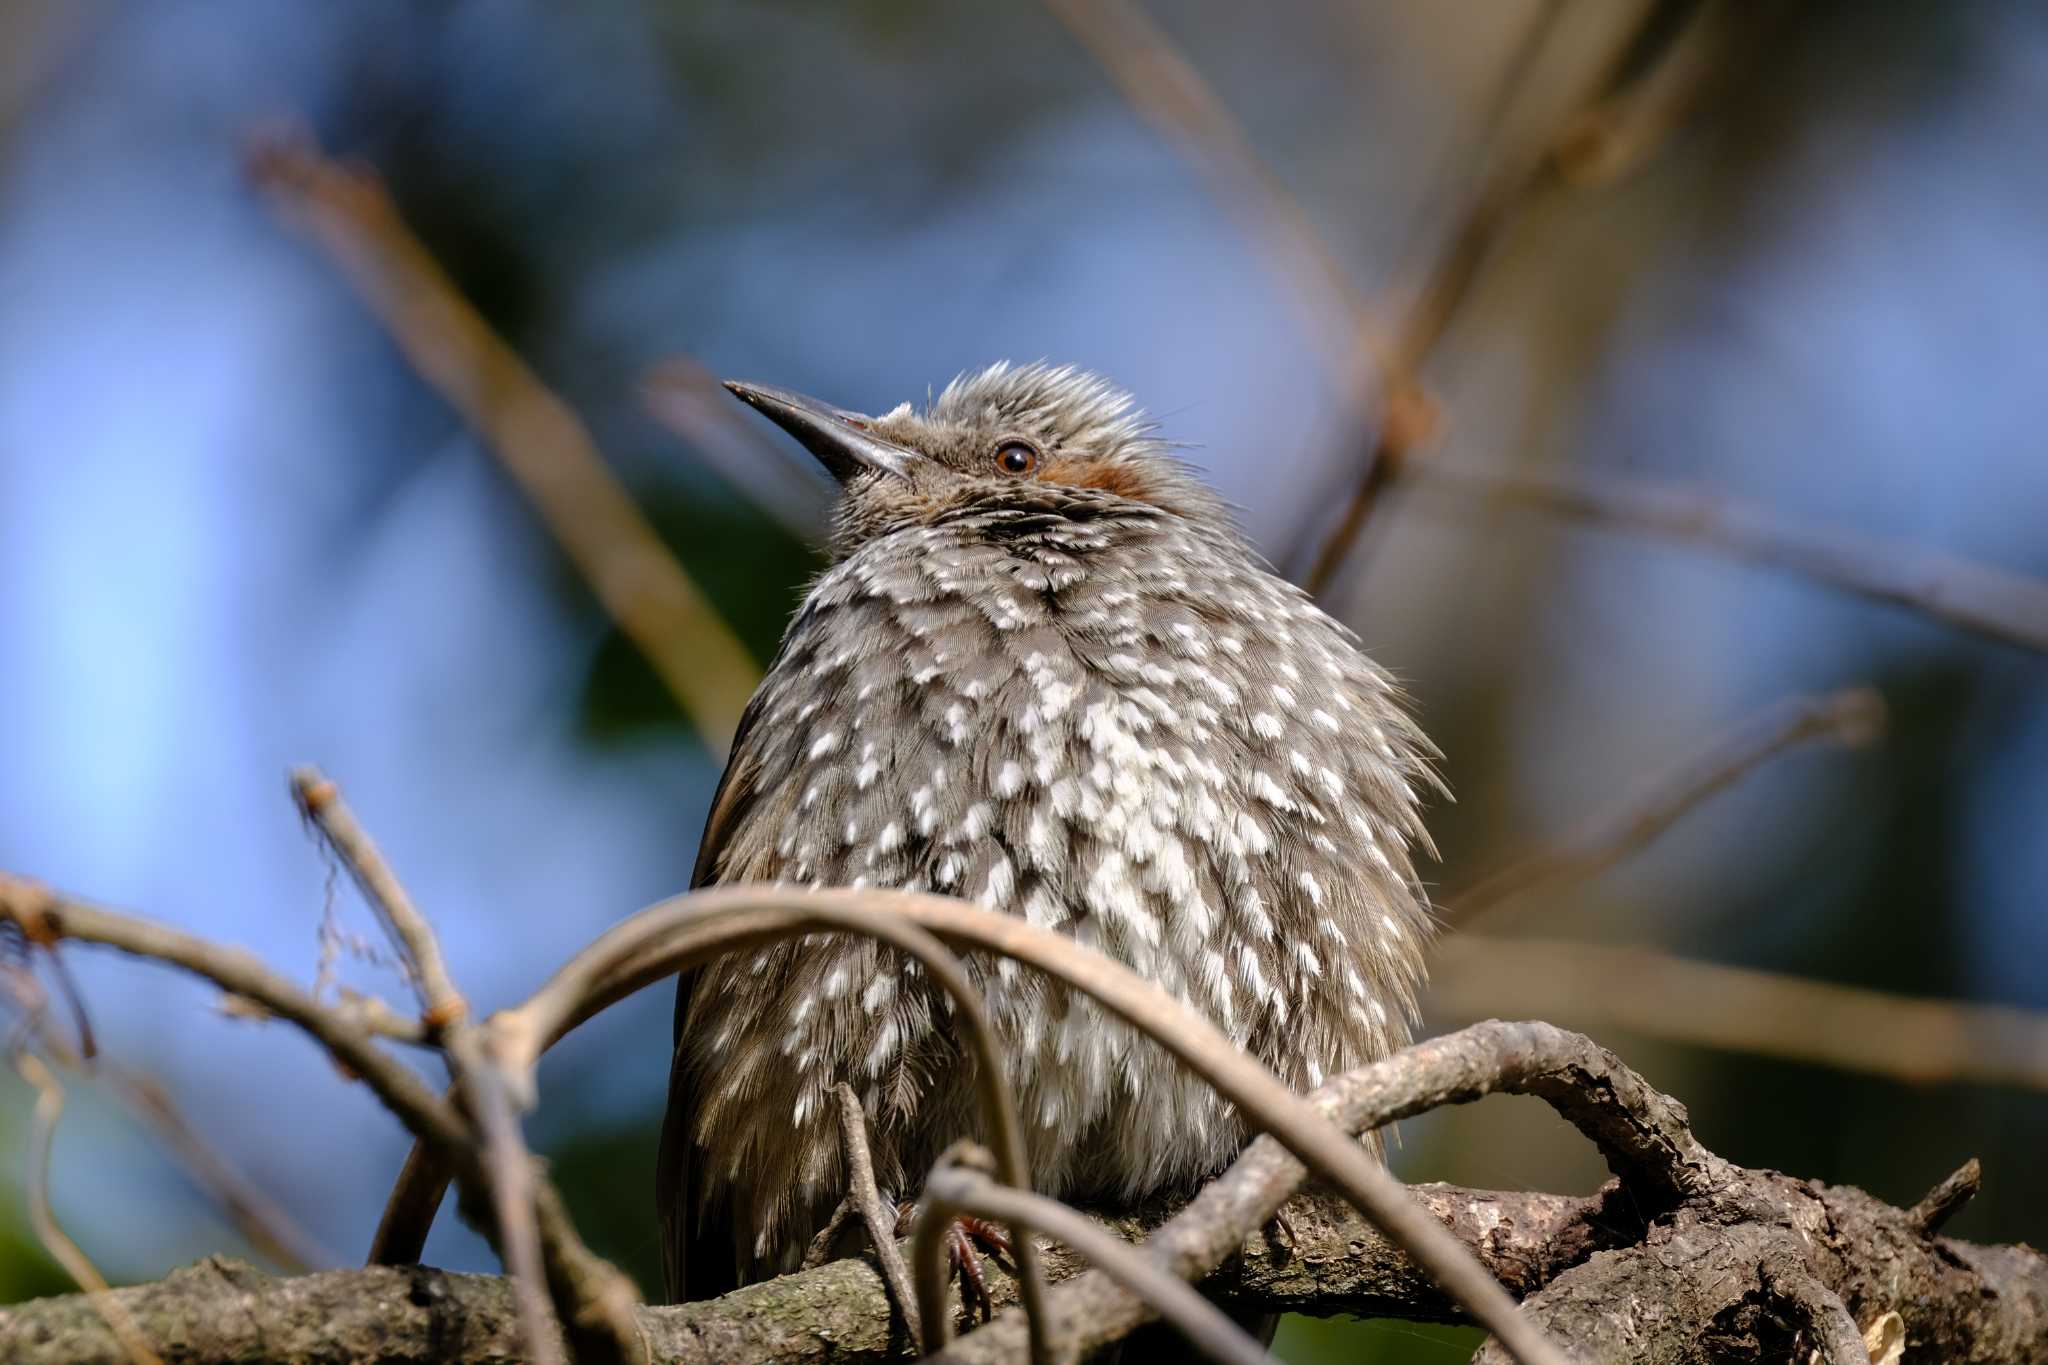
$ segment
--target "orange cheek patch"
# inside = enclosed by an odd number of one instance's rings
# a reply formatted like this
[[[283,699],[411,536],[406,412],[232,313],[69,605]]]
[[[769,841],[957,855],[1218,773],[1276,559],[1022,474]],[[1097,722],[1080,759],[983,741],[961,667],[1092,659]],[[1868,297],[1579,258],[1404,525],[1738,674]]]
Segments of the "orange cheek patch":
[[[1149,502],[1156,502],[1155,491],[1142,472],[1128,464],[1111,461],[1063,459],[1051,462],[1040,475],[1041,480],[1077,488],[1097,489],[1135,500]]]

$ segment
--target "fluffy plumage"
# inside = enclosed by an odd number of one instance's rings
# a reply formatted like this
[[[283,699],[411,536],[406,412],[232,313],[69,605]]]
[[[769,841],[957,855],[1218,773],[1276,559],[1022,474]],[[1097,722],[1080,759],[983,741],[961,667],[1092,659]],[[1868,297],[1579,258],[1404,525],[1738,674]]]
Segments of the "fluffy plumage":
[[[706,834],[697,881],[900,887],[959,895],[1071,935],[1173,991],[1298,1088],[1405,1043],[1431,922],[1408,850],[1426,840],[1417,810],[1432,754],[1389,681],[1345,629],[1258,561],[1212,492],[1166,451],[1121,391],[1072,368],[998,366],[954,381],[926,410],[836,418],[913,455],[901,472],[864,469],[849,477],[836,514],[835,564],[815,582],[743,722]],[[790,1268],[843,1191],[828,1089],[846,1079],[870,1112],[880,1181],[907,1194],[947,1142],[978,1130],[970,1073],[943,996],[916,968],[868,941],[816,936],[712,964],[683,982],[660,1193],[671,1294],[700,1296]],[[1123,1202],[1201,1180],[1234,1157],[1246,1135],[1232,1109],[1143,1038],[1013,963],[973,962],[1012,1070],[1040,1188],[1059,1197]],[[1020,441],[1037,457],[1029,477],[1005,473],[992,454]]]

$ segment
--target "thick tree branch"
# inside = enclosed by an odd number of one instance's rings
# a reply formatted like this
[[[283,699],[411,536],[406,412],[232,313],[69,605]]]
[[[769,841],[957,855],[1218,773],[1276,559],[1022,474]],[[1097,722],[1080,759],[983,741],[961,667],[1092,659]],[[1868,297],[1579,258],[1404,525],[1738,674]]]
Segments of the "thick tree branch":
[[[416,1267],[378,1267],[275,1279],[238,1262],[213,1258],[150,1285],[116,1291],[117,1298],[172,1362],[195,1365],[255,1359],[295,1365],[362,1357],[403,1365],[461,1365],[517,1358],[519,1328],[506,1281]],[[2048,1257],[2029,1249],[1921,1239],[1907,1228],[1908,1215],[1851,1190],[1747,1172],[1770,1198],[1817,1210],[1831,1246],[1858,1248],[1855,1285],[1891,1291],[1844,1295],[1853,1317],[1867,1325],[1889,1296],[1905,1315],[1915,1361],[2039,1362],[2048,1338]],[[865,1259],[840,1261],[698,1304],[633,1310],[653,1358],[676,1365],[724,1365],[741,1360],[780,1365],[854,1365],[904,1359],[907,1344],[878,1275]],[[1460,1320],[1457,1311],[1416,1267],[1338,1198],[1310,1191],[1285,1205],[1291,1235],[1256,1232],[1202,1286],[1231,1306],[1447,1322]],[[1615,1186],[1593,1199],[1424,1185],[1410,1191],[1515,1294],[1531,1295],[1572,1268],[1605,1265],[1644,1231]],[[0,1308],[0,1358],[21,1365],[128,1365],[118,1345],[82,1294]],[[1087,1263],[1056,1244],[1045,1257],[1058,1308]],[[1155,1215],[1104,1220],[1128,1241],[1143,1237]],[[1664,1361],[1705,1362],[1706,1344],[1681,1343]],[[1015,1303],[1015,1283],[998,1274],[989,1284],[999,1303]],[[1731,1337],[1717,1361],[1745,1358]],[[1761,1287],[1753,1266],[1744,1283]],[[1750,1359],[1788,1359],[1752,1351]]]
[[[1156,1268],[1256,1310],[1277,1305],[1313,1312],[1375,1311],[1438,1319],[1461,1312],[1347,1210],[1291,1220],[1301,1231],[1280,1248],[1260,1232],[1314,1162],[1423,1258],[1460,1305],[1481,1304],[1433,1247],[1447,1243],[1495,1295],[1508,1288],[1526,1298],[1506,1320],[1595,1359],[1651,1356],[1676,1362],[1766,1359],[1821,1346],[1841,1358],[1850,1320],[1877,1330],[1891,1313],[1940,1359],[2037,1361],[2048,1330],[2048,1263],[2028,1248],[1979,1248],[1927,1236],[1950,1195],[1908,1212],[1861,1195],[1729,1165],[1696,1142],[1682,1108],[1588,1039],[1539,1023],[1488,1023],[1429,1041],[1323,1086],[1311,1099],[1269,1097],[1266,1085],[1158,989],[1061,937],[959,902],[902,893],[794,892],[766,888],[728,888],[667,902],[622,922],[564,968],[527,1004],[490,1021],[493,1058],[513,1075],[570,1021],[745,931],[764,936],[852,915],[1017,959],[1087,992],[1170,1048],[1276,1135],[1256,1140],[1231,1170],[1151,1232],[1140,1252]],[[1540,1095],[1601,1148],[1619,1183],[1598,1202],[1392,1188],[1397,1217],[1344,1158],[1361,1150],[1340,1134],[1498,1091]],[[901,1347],[874,1275],[856,1263],[826,1266],[707,1303],[658,1312],[604,1297],[600,1262],[584,1253],[597,1278],[556,1295],[561,1303],[603,1302],[622,1316],[635,1353],[685,1360],[870,1359]],[[315,1003],[250,961],[159,926],[60,900],[18,880],[0,881],[0,916],[34,944],[77,936],[172,961],[238,990],[371,1066],[391,1061],[353,1017]],[[322,1277],[244,1285],[235,1304],[193,1305],[167,1285],[146,1287],[120,1302],[166,1360],[207,1361],[249,1354],[234,1334],[253,1330],[266,1359],[336,1358],[348,1311],[298,1327],[268,1317],[273,1284],[286,1316],[307,1311],[293,1299]],[[1121,1338],[1156,1310],[1097,1271],[1053,1291],[1043,1322],[1066,1350],[1089,1350]],[[0,1317],[0,1347],[62,1347],[68,1360],[119,1348],[100,1313],[64,1318],[70,1299]],[[466,1122],[401,1067],[378,1087],[418,1130],[448,1121],[466,1196],[491,1189]],[[508,1305],[468,1304],[461,1323],[428,1317],[433,1359],[457,1359],[472,1334],[488,1356]],[[1015,1361],[1025,1349],[1023,1322],[1012,1312],[943,1351],[952,1362]],[[536,1180],[537,1213],[550,1241],[581,1249],[551,1186]],[[1340,1268],[1314,1260],[1310,1249],[1330,1245],[1328,1223],[1347,1250]],[[460,1299],[474,1284],[443,1279],[405,1293],[433,1305],[436,1283]],[[369,1353],[407,1360],[401,1321]],[[1375,1256],[1399,1267],[1357,1280]],[[1417,1238],[1407,1219],[1423,1219],[1431,1235]],[[382,1280],[353,1286],[373,1298]]]

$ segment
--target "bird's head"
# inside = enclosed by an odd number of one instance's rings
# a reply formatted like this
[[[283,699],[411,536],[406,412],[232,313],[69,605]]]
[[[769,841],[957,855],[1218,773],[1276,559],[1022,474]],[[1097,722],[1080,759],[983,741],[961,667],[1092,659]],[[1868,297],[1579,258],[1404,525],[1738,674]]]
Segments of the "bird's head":
[[[936,524],[966,512],[1004,508],[1091,517],[1135,503],[1236,535],[1222,501],[1157,439],[1129,396],[1099,377],[1069,366],[1000,364],[956,378],[921,411],[906,402],[879,416],[866,416],[780,389],[728,380],[728,389],[789,432],[813,454],[841,486],[835,517],[835,549],[844,556],[876,536],[911,527]]]

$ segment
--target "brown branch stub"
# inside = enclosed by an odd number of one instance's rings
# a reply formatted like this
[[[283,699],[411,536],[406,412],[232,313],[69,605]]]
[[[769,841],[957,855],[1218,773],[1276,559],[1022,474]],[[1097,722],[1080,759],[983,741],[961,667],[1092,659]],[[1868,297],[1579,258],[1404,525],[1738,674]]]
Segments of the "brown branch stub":
[[[1553,164],[1564,182],[1581,188],[1608,185],[1625,178],[1645,164],[1695,108],[1709,88],[1727,69],[1742,25],[1760,25],[1758,12],[1772,7],[1736,6],[1724,0],[1698,0],[1677,31],[1638,73],[1569,121],[1549,151]]]
[[[1971,1157],[1960,1167],[1938,1184],[1908,1211],[1912,1223],[1923,1235],[1933,1236],[1976,1195],[1981,1186],[1981,1165],[1977,1158]]]
[[[1803,1260],[1788,1252],[1781,1252],[1762,1267],[1763,1287],[1789,1308],[1806,1335],[1806,1341],[1819,1365],[1870,1365],[1861,1334],[1842,1299],[1816,1276]]]
[[[271,129],[252,139],[245,162],[249,177],[284,217],[320,246],[383,324],[412,365],[467,421],[529,499],[602,606],[642,654],[714,753],[724,753],[760,674],[755,660],[667,549],[605,462],[587,428],[473,308],[410,230],[372,170],[326,157],[298,130]]]

